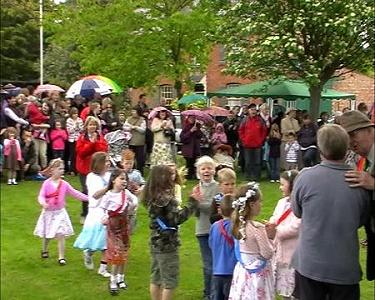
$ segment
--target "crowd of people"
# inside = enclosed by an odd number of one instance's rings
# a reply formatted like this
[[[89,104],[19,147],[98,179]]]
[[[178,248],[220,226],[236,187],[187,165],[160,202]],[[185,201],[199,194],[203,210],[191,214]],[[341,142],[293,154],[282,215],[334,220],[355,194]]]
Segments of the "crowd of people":
[[[62,99],[56,91],[36,98],[30,90],[6,86],[1,92],[2,99],[1,122],[3,169],[7,171],[7,185],[16,185],[25,178],[44,180],[38,198],[42,210],[33,233],[42,239],[41,258],[49,258],[49,240],[58,239],[58,264],[64,266],[67,262],[65,255],[65,238],[73,234],[73,228],[65,204],[65,196],[70,195],[82,202],[82,229],[73,246],[83,251],[84,267],[94,270],[93,254],[101,251],[100,265],[97,273],[109,279],[108,290],[114,296],[127,287],[125,271],[130,249],[132,233],[136,233],[137,209],[141,202],[145,207],[149,218],[151,266],[150,293],[152,300],[171,300],[179,279],[179,231],[181,224],[194,214],[196,221],[195,234],[202,258],[203,298],[212,300],[227,299],[236,300],[275,299],[277,294],[286,299],[359,299],[360,266],[358,228],[365,226],[367,237],[367,279],[375,279],[374,229],[374,125],[363,110],[337,113],[331,125],[327,113],[322,113],[318,124],[305,112],[284,108],[275,101],[272,116],[267,104],[234,107],[227,118],[214,124],[205,123],[190,115],[184,121],[180,137],[182,156],[186,159],[187,179],[199,179],[184,202],[182,192],[184,174],[177,169],[174,119],[167,108],[162,106],[150,111],[145,102],[145,95],[141,95],[138,104],[130,109],[130,115],[124,111],[115,111],[112,98],[96,95],[89,102],[82,98]],[[282,196],[268,220],[258,221],[263,199],[260,184],[262,173],[273,183],[278,181]],[[82,192],[75,190],[64,178],[64,172],[79,175]],[[236,168],[243,172],[249,183],[237,186]],[[118,153],[111,149],[120,139],[127,146]],[[144,179],[144,168],[148,161],[150,165],[148,179]]]

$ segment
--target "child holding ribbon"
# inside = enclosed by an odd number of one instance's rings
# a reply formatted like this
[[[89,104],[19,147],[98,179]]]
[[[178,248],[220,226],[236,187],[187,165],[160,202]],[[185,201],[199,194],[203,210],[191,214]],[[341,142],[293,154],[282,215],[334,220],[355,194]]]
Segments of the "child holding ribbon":
[[[60,159],[55,159],[50,162],[49,168],[52,176],[44,182],[39,193],[38,200],[40,204],[43,208],[34,231],[34,235],[41,237],[43,239],[43,243],[41,255],[42,258],[49,258],[48,248],[48,244],[51,239],[56,238],[58,241],[58,253],[59,257],[58,262],[61,266],[66,264],[65,255],[65,237],[75,234],[68,214],[65,208],[65,199],[67,195],[69,195],[81,201],[88,201],[88,196],[76,190],[67,182],[61,178],[64,173],[64,162]]]
[[[186,221],[193,212],[197,205],[197,201],[192,201],[186,206],[180,209],[175,194],[174,170],[166,165],[156,165],[151,169],[149,177],[142,194],[142,201],[148,211],[150,222],[151,273],[150,292],[152,300],[163,300],[172,299],[173,293],[178,284],[179,270],[179,258],[178,247],[180,246],[179,233],[179,225]]]

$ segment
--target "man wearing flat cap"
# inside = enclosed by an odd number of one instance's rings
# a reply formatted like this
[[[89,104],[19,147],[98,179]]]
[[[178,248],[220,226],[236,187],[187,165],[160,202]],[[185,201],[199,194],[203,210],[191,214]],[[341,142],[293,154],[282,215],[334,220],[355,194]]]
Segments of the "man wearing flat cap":
[[[371,216],[370,223],[365,226],[366,229],[368,246],[367,253],[367,280],[375,280],[375,196],[374,192],[375,186],[375,175],[374,138],[374,125],[366,115],[358,111],[348,111],[341,116],[340,119],[341,126],[347,131],[350,137],[350,147],[353,151],[366,159],[364,170],[350,171],[346,173],[346,180],[351,187],[362,187],[368,190],[372,193],[371,202]]]

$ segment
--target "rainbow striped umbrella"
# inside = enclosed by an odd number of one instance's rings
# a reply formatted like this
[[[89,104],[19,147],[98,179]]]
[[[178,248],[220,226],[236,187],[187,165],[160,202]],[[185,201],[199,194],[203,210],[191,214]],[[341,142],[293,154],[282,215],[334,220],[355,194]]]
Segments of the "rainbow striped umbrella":
[[[90,75],[82,78],[83,79],[93,79],[100,80],[107,84],[108,85],[112,88],[112,93],[119,93],[123,92],[123,90],[116,82],[109,78],[99,75]]]

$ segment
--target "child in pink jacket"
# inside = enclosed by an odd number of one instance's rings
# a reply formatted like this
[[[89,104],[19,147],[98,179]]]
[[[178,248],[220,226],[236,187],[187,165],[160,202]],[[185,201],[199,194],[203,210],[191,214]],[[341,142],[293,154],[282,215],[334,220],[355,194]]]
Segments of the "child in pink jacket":
[[[52,129],[50,133],[50,137],[52,148],[53,158],[59,158],[64,159],[65,145],[66,141],[68,140],[68,136],[66,130],[62,128],[62,126],[61,121],[57,120],[56,119],[54,129]]]
[[[58,243],[58,263],[62,266],[66,264],[65,255],[65,238],[74,234],[73,228],[68,214],[65,208],[65,198],[69,195],[81,201],[88,201],[88,196],[76,190],[67,182],[61,178],[64,173],[64,162],[60,159],[55,159],[50,162],[49,166],[51,173],[51,177],[44,182],[39,193],[38,200],[43,209],[38,220],[33,234],[42,238],[42,247],[41,258],[49,258],[48,247],[49,241],[52,239],[57,239]]]
[[[293,182],[298,174],[298,170],[290,170],[282,173],[280,177],[280,189],[283,195],[283,198],[279,200],[271,218],[270,219],[269,223],[266,224],[267,232],[271,234],[271,239],[274,235],[275,254],[274,260],[276,293],[284,298],[282,299],[292,299],[292,295],[295,286],[294,275],[294,270],[290,265],[292,256],[296,248],[301,220],[295,216],[291,209],[290,197],[293,187]]]

